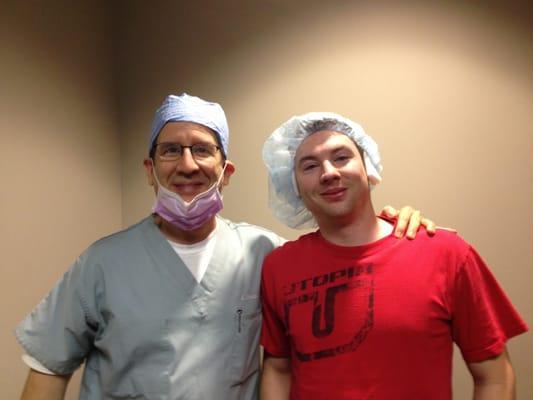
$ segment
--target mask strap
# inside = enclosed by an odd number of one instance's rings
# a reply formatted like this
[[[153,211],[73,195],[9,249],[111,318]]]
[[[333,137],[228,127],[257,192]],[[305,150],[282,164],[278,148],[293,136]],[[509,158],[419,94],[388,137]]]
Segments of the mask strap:
[[[227,161],[225,159],[223,168],[219,177],[216,184],[218,189],[222,180],[223,179],[225,170],[227,165]]]
[[[152,175],[153,175],[158,186],[158,191],[161,186],[162,186],[158,179],[157,174],[155,170],[155,163],[153,159],[154,158],[149,158],[150,161],[152,165]]]
[[[152,173],[158,186],[158,190],[160,189],[159,188],[163,187],[163,189],[168,191],[170,190],[162,186],[157,176],[157,174],[155,170],[155,165],[154,160],[150,157],[150,161],[152,165]],[[217,180],[217,182],[213,185],[216,185],[217,189],[217,191],[223,178],[226,167],[228,165],[226,160],[225,159],[223,168],[221,173]],[[180,196],[178,195],[174,193],[175,195]],[[208,189],[209,190],[212,186]]]

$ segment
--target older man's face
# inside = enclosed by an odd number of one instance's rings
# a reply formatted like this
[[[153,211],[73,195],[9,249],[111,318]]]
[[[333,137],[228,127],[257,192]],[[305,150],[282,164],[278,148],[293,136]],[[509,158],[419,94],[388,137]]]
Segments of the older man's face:
[[[157,174],[158,181],[168,189],[178,194],[185,201],[190,201],[197,195],[207,190],[218,181],[224,166],[224,162],[221,150],[217,149],[218,145],[215,134],[208,128],[199,124],[188,122],[168,122],[158,135],[153,163],[146,159],[144,164],[147,172],[149,184],[153,185],[157,191],[157,184],[153,178],[153,174]],[[197,144],[204,144],[215,150],[213,154],[193,155],[191,148],[184,148],[181,156],[174,160],[166,160],[165,153],[169,149],[168,144],[177,144],[183,146],[191,146]],[[221,187],[229,183],[229,178],[234,171],[234,165],[228,160]]]

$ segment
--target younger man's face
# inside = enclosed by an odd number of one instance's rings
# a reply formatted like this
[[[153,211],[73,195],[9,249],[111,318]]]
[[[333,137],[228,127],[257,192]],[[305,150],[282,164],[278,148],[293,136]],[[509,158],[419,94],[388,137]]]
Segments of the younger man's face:
[[[295,173],[296,181],[301,198],[307,208],[311,211],[318,223],[332,219],[345,218],[356,215],[359,208],[363,202],[369,199],[369,186],[363,160],[355,143],[346,135],[335,131],[325,130],[313,133],[302,142],[295,154]]]

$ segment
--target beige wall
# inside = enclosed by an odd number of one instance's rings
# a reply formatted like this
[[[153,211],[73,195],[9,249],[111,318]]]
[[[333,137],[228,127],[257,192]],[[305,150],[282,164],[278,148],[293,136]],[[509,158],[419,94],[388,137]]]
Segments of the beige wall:
[[[3,3],[0,10],[0,146],[1,150],[0,169],[2,184],[0,203],[0,243],[2,251],[2,287],[0,345],[2,350],[0,360],[0,399],[18,399],[27,370],[20,360],[21,351],[13,336],[13,328],[40,300],[84,248],[97,238],[116,230],[121,227],[120,155],[118,130],[116,125],[114,80],[112,74],[112,47],[109,39],[110,21],[104,2],[93,1],[90,5],[75,5],[69,1],[24,1]],[[74,382],[70,395],[73,400],[78,385]]]
[[[532,222],[533,72],[532,30],[528,25],[532,11],[511,1],[502,6],[439,2],[347,2],[278,1],[242,2],[159,2],[157,8],[142,1],[115,2],[115,10],[106,10],[103,2],[69,9],[61,6],[17,7],[7,26],[0,20],[1,75],[8,90],[0,91],[2,156],[2,241],[8,274],[4,281],[1,343],[7,354],[1,362],[2,369],[14,372],[2,375],[2,398],[14,398],[25,374],[18,358],[20,353],[10,332],[15,323],[35,304],[81,250],[94,239],[123,225],[128,225],[149,212],[153,196],[145,182],[141,165],[153,111],[165,94],[185,91],[221,102],[227,112],[231,131],[230,156],[238,169],[225,193],[225,217],[264,225],[293,238],[298,234],[282,227],[273,218],[266,205],[266,176],[260,158],[261,145],[269,133],[292,114],[315,110],[335,110],[361,123],[380,145],[385,168],[383,185],[374,192],[376,206],[413,204],[441,224],[453,226],[480,251],[531,327],[533,298],[531,291],[533,253],[529,231]],[[518,376],[519,398],[533,398],[532,334],[514,339],[509,345]],[[459,358],[454,378],[458,400],[468,398],[470,380]],[[22,113],[27,102],[33,106],[31,116]],[[26,251],[29,238],[35,251]]]

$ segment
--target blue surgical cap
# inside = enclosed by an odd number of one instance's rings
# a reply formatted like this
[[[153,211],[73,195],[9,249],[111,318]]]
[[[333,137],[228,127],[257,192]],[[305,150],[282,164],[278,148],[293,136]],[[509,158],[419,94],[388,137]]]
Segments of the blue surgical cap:
[[[222,148],[224,156],[227,157],[228,153],[229,139],[229,130],[225,114],[221,106],[217,103],[206,101],[200,98],[184,93],[178,96],[174,95],[168,95],[155,113],[149,141],[149,152],[156,141],[158,135],[166,123],[183,121],[196,123],[207,127],[211,129],[217,134],[217,138]]]

